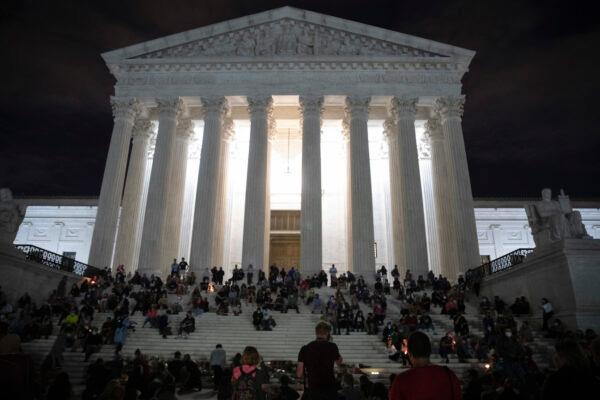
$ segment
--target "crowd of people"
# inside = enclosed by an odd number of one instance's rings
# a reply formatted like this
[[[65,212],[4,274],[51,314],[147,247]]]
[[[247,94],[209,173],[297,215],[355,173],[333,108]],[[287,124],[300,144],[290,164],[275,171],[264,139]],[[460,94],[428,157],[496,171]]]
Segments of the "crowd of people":
[[[202,376],[214,375],[213,385],[223,400],[241,386],[250,387],[249,382],[259,382],[259,387],[273,398],[296,398],[288,376],[282,375],[278,385],[270,385],[269,368],[261,360],[256,349],[250,347],[228,364],[223,347],[216,348],[206,365],[178,352],[169,360],[148,356],[137,350],[131,359],[120,354],[130,332],[139,329],[130,318],[139,311],[144,317],[143,330],[147,325],[163,337],[171,335],[186,339],[196,328],[196,318],[206,312],[237,316],[242,313],[242,304],[255,307],[251,320],[256,330],[271,330],[276,326],[275,313],[300,312],[300,304],[306,305],[310,313],[319,314],[333,336],[360,331],[379,336],[386,347],[389,359],[414,368],[415,357],[411,356],[410,337],[417,332],[437,333],[431,313],[447,316],[449,323],[436,326],[445,330],[434,351],[447,364],[453,354],[461,363],[478,362],[486,367],[470,369],[462,381],[464,399],[497,398],[555,398],[564,389],[556,382],[576,381],[581,388],[594,388],[600,373],[600,341],[594,331],[570,331],[554,314],[553,305],[545,298],[540,305],[543,336],[555,341],[554,373],[540,369],[534,358],[534,327],[526,320],[534,311],[525,297],[517,297],[510,306],[497,296],[490,300],[462,278],[454,286],[444,277],[431,273],[415,278],[408,269],[402,280],[397,265],[391,271],[391,285],[385,267],[378,269],[372,285],[350,272],[339,274],[335,266],[312,276],[302,277],[298,270],[271,266],[267,273],[261,270],[255,275],[253,268],[234,268],[229,279],[225,280],[222,268],[206,269],[199,283],[185,260],[174,261],[169,275],[163,280],[158,276],[135,273],[127,277],[123,266],[117,267],[113,276],[107,270],[101,275],[68,287],[65,277],[44,303],[38,306],[26,292],[12,305],[0,289],[0,354],[20,352],[21,343],[58,334],[55,344],[44,361],[42,371],[60,371],[54,376],[41,376],[47,387],[47,399],[69,398],[69,376],[61,370],[64,350],[83,352],[87,361],[105,345],[114,346],[114,355],[109,361],[98,357],[88,366],[84,399],[109,398],[174,398],[176,392],[183,393],[203,389]],[[387,387],[380,382],[371,383],[365,374],[358,383],[346,369],[335,380],[336,394],[347,399],[383,399],[388,397]],[[480,322],[467,317],[466,303],[473,294],[478,300]],[[388,301],[393,301],[400,314],[389,318]],[[334,293],[323,299],[318,289],[326,286],[332,287]],[[95,321],[98,312],[111,314],[103,321]],[[209,303],[209,294],[214,291],[214,305]],[[414,353],[425,354],[427,349],[413,349]],[[394,394],[394,381],[393,376],[389,383]]]

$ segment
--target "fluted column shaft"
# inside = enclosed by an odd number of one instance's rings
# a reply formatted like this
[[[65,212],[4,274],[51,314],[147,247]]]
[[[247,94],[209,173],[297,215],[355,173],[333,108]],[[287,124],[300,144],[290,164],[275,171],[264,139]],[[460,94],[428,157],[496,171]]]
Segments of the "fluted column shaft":
[[[187,170],[189,142],[192,135],[194,126],[190,118],[179,119],[177,126],[173,160],[168,185],[168,206],[166,215],[165,238],[163,257],[160,264],[166,267],[171,265],[173,259],[180,258],[179,249],[182,221],[182,215],[185,191],[185,186]]]
[[[132,146],[127,174],[117,237],[114,264],[117,266],[123,264],[126,272],[134,272],[137,268],[137,261],[134,257],[135,244],[140,228],[142,195],[147,165],[147,156],[152,126],[149,120],[144,119],[136,121],[133,130],[133,135]]]
[[[388,134],[390,169],[390,183],[394,253],[395,263],[405,270],[410,269],[415,276],[427,274],[428,270],[427,245],[422,196],[415,128],[416,99],[404,99],[393,97],[390,108],[393,124],[388,127],[392,134]]]
[[[367,280],[373,280],[375,268],[373,211],[368,134],[368,121],[370,97],[348,96],[346,100],[347,123],[349,131],[350,145],[350,170],[352,242],[350,243],[352,256],[352,265],[354,272],[360,274]]]
[[[467,160],[463,136],[461,120],[464,102],[464,96],[443,98],[437,99],[436,108],[440,116],[442,131],[445,139],[444,144],[447,167],[448,189],[450,201],[452,205],[455,225],[454,229],[458,240],[458,252],[459,272],[463,273],[468,269],[480,265],[480,259],[474,211],[474,206]]]
[[[419,154],[419,162],[425,219],[425,224],[427,240],[427,249],[429,265],[429,269],[433,271],[437,277],[441,271],[439,256],[439,243],[436,224],[436,215],[434,201],[434,195],[432,171],[431,158],[431,153],[430,134],[426,131],[418,144]]]
[[[201,98],[204,117],[204,131],[199,170],[196,197],[190,256],[190,264],[196,272],[213,267],[214,255],[215,227],[217,215],[217,203],[222,200],[218,191],[219,179],[219,170],[222,165],[221,161],[223,142],[223,119],[227,111],[227,101],[223,96],[217,97],[205,97]]]
[[[158,274],[162,276],[169,266],[162,264],[166,257],[172,256],[165,253],[166,221],[170,194],[168,190],[171,171],[175,155],[177,119],[182,110],[183,104],[180,98],[172,98],[168,99],[158,99],[159,125],[146,203],[146,208],[143,225],[138,270],[143,273]]]
[[[114,124],[99,197],[96,218],[96,222],[93,233],[88,263],[99,268],[111,267],[118,218],[125,176],[128,153],[132,130],[135,118],[139,113],[139,105],[135,99],[126,99],[112,98],[111,102],[114,118]]]
[[[454,228],[453,206],[450,200],[448,189],[447,165],[444,141],[444,138],[438,118],[432,118],[427,122],[426,127],[431,139],[431,154],[435,212],[438,241],[439,258],[441,267],[440,273],[450,279],[455,279],[460,269],[457,256],[458,248],[458,243]]]
[[[322,207],[321,166],[321,117],[323,109],[323,97],[313,96],[301,96],[300,101],[302,120],[302,180],[301,203],[301,257],[300,262],[302,270],[307,277],[322,270]]]
[[[212,265],[225,267],[223,258],[225,234],[225,218],[226,210],[228,171],[230,143],[234,134],[234,127],[232,118],[225,118],[223,122],[223,132],[219,167],[217,170],[218,175],[217,193],[216,215],[214,228],[213,253]]]
[[[268,153],[268,134],[269,128],[268,119],[272,104],[272,96],[248,97],[249,109],[251,121],[248,166],[246,189],[243,236],[242,264],[245,269],[251,263],[256,270],[265,268],[265,235],[267,218],[266,211],[267,201]]]

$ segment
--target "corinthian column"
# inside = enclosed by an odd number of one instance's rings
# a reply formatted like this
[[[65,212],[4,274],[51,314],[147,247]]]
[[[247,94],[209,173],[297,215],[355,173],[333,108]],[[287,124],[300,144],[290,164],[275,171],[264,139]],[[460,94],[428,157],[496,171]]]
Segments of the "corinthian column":
[[[375,270],[373,213],[369,150],[367,121],[368,121],[370,97],[348,96],[346,100],[346,110],[350,144],[349,148],[351,204],[351,235],[352,241],[349,245],[351,249],[352,266],[355,273],[361,274],[367,280],[373,280]]]
[[[215,234],[215,226],[218,208],[217,203],[223,200],[218,190],[219,184],[219,170],[222,165],[221,161],[223,142],[223,119],[228,109],[227,100],[221,96],[216,97],[201,97],[204,119],[204,133],[201,151],[192,235],[190,258],[190,264],[195,271],[200,271],[207,267],[211,268],[215,259],[213,243],[216,239]]]
[[[158,99],[159,125],[146,203],[138,268],[139,272],[162,275],[168,270],[169,265],[163,265],[165,258],[173,256],[166,253],[166,238],[167,212],[169,205],[169,181],[173,163],[175,156],[177,119],[183,108],[183,101],[177,97],[167,99]]]
[[[272,109],[272,96],[256,96],[248,98],[251,123],[247,179],[246,188],[243,236],[242,264],[245,269],[251,263],[256,270],[265,268],[265,237],[267,218],[266,212],[267,202],[268,152],[269,145],[268,141],[269,131],[269,115]]]
[[[126,180],[120,219],[117,237],[114,261],[115,265],[124,264],[126,272],[132,272],[136,270],[137,262],[134,258],[134,252],[140,227],[142,194],[147,165],[147,156],[152,126],[151,122],[146,119],[137,120],[133,128],[133,140]]]
[[[181,233],[183,204],[184,200],[186,176],[188,160],[188,151],[190,139],[193,133],[194,125],[190,118],[179,119],[177,126],[174,153],[168,186],[168,206],[166,215],[165,234],[163,257],[161,261],[162,265],[169,266],[174,258],[180,257],[179,250],[179,245]]]
[[[437,277],[441,272],[438,244],[438,239],[436,223],[436,215],[434,201],[434,195],[431,160],[431,141],[429,132],[425,131],[419,142],[417,143],[419,155],[419,166],[421,181],[425,219],[425,224],[427,240],[427,249],[429,264],[429,269],[433,271]]]
[[[114,124],[99,198],[95,225],[90,249],[89,264],[100,268],[111,267],[119,211],[125,176],[128,152],[134,120],[139,113],[139,105],[135,99],[123,99],[112,97],[111,102],[114,119]]]
[[[223,266],[224,258],[225,225],[225,221],[227,193],[228,170],[230,146],[234,133],[234,124],[232,118],[226,117],[223,121],[223,130],[221,151],[219,167],[217,170],[218,174],[216,214],[214,230],[213,251],[213,258],[212,265],[219,266]]]
[[[300,96],[300,102],[302,118],[302,182],[301,205],[301,257],[300,262],[303,272],[308,276],[318,273],[322,267],[322,216],[321,161],[321,117],[323,109],[323,96]]]
[[[460,268],[457,256],[458,246],[457,236],[455,235],[454,228],[453,211],[449,196],[448,188],[447,167],[443,133],[440,125],[439,118],[435,117],[429,120],[426,124],[426,129],[430,138],[431,148],[432,180],[434,195],[434,202],[438,243],[438,258],[440,262],[441,269],[440,273],[448,278],[455,279]]]
[[[416,276],[421,275],[425,276],[428,271],[427,244],[419,168],[415,128],[415,116],[417,99],[401,99],[395,96],[391,102],[390,112],[392,117],[392,123],[385,124],[389,145],[389,164],[394,257],[395,263],[405,270],[410,269]]]
[[[475,221],[473,200],[461,122],[464,102],[464,96],[439,98],[436,103],[436,109],[440,116],[442,132],[445,140],[444,145],[447,168],[448,195],[454,218],[454,231],[458,241],[457,253],[460,273],[481,263],[480,259]]]

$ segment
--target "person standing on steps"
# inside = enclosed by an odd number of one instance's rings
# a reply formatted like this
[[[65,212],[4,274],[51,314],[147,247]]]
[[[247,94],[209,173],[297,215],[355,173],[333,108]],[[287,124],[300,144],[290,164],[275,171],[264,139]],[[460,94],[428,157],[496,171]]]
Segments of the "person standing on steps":
[[[254,269],[252,264],[249,264],[247,268],[246,274],[247,280],[247,284],[248,286],[252,285],[253,281],[253,277]]]
[[[431,350],[431,343],[427,335],[421,331],[416,331],[409,336],[407,345],[408,353],[412,368],[405,372],[398,374],[391,385],[389,396],[389,400],[461,400],[462,396],[460,382],[454,373],[448,367],[431,364],[430,360]]]
[[[305,378],[306,397],[302,397],[311,400],[328,400],[337,398],[337,387],[334,374],[334,364],[340,365],[343,360],[336,344],[330,341],[331,335],[331,327],[328,323],[321,321],[315,326],[316,339],[301,348],[298,357],[298,361],[296,375],[299,381]]]
[[[226,351],[223,349],[221,344],[217,344],[215,350],[212,351],[210,355],[210,365],[214,375],[214,387],[216,391],[218,389],[222,379],[223,373],[226,363]]]

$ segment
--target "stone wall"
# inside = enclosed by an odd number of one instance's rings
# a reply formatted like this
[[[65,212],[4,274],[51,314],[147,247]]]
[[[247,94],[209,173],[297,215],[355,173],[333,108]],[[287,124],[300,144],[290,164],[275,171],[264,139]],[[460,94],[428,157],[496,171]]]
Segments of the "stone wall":
[[[9,302],[15,302],[24,292],[28,292],[31,297],[38,305],[46,301],[51,292],[56,289],[61,279],[65,276],[67,277],[67,283],[66,290],[69,291],[73,283],[79,282],[82,278],[77,275],[50,268],[40,264],[27,260],[24,254],[12,247],[0,245],[0,284],[7,297]]]
[[[525,262],[504,272],[497,273],[486,278],[482,285],[481,294],[491,298],[496,295],[500,297],[510,305],[517,296],[525,296],[530,302],[533,313],[533,319],[541,321],[541,299],[545,297],[551,302],[555,310],[555,317],[560,319],[571,328],[584,329],[591,328],[596,330],[600,329],[600,291],[598,287],[600,280],[600,240],[567,239],[545,249],[534,251]]]

